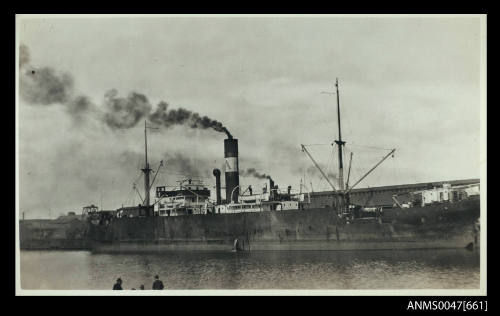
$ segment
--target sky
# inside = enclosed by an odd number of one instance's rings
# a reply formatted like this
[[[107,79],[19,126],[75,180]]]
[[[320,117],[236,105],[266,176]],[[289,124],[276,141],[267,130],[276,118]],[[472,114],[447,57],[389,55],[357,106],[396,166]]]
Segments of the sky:
[[[290,185],[296,191],[302,178],[307,190],[320,191],[331,189],[299,146],[304,143],[335,185],[338,177],[336,148],[330,145],[338,137],[335,86],[335,78],[339,79],[342,138],[346,141],[344,170],[346,179],[350,152],[352,156],[350,183],[355,182],[393,148],[397,151],[357,186],[362,187],[479,178],[481,89],[480,82],[480,20],[479,16],[385,17],[232,16],[92,17],[17,16],[19,86],[17,102],[19,209],[28,218],[54,218],[69,211],[80,213],[83,206],[93,203],[106,210],[141,203],[133,187],[134,182],[143,197],[143,180],[140,169],[144,163],[144,120],[159,129],[148,129],[148,159],[154,171],[164,161],[153,186],[174,184],[185,177],[200,178],[213,190],[213,168],[224,169],[224,127],[239,141],[240,184],[260,189],[266,181],[244,172],[251,168],[268,175],[283,189]]]

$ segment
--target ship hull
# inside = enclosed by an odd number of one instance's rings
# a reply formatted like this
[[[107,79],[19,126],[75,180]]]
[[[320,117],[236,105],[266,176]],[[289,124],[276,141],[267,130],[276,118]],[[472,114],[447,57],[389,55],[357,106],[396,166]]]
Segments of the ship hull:
[[[387,210],[378,218],[364,218],[349,220],[339,217],[333,209],[328,208],[250,213],[197,215],[168,217],[128,218],[113,221],[106,227],[92,226],[89,232],[89,241],[94,252],[157,252],[180,251],[232,251],[236,248],[243,251],[333,250],[421,249],[432,248],[463,248],[472,243],[478,245],[478,231],[473,227],[480,214],[479,199],[474,199],[451,204],[439,204],[430,206]]]

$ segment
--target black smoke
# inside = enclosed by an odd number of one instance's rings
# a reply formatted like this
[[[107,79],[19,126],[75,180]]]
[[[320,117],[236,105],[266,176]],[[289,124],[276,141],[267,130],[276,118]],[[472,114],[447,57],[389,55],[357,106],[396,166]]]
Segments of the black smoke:
[[[105,111],[104,118],[105,123],[112,129],[127,129],[136,126],[138,122],[150,113],[151,107],[145,95],[133,92],[126,97],[117,97],[118,93],[116,89],[112,89],[105,93],[104,102]]]
[[[165,168],[169,174],[173,174],[185,176],[199,177],[203,177],[210,178],[210,169],[212,166],[209,160],[204,160],[185,155],[177,152],[178,153],[172,154],[168,153],[164,154],[165,160]]]
[[[272,180],[270,176],[264,173],[260,173],[254,168],[249,168],[245,170],[243,170],[240,172],[242,176],[252,176],[259,179],[268,179]]]
[[[35,67],[31,65],[29,49],[26,45],[21,44],[19,49],[20,87],[20,97],[30,104],[34,105],[49,106],[55,104],[60,104],[64,106],[67,113],[78,122],[85,118],[95,107],[87,96],[74,96],[74,80],[72,74],[65,72],[59,72],[50,67]]]
[[[97,113],[97,110],[95,106],[88,97],[79,95],[72,99],[67,103],[65,108],[66,112],[74,118],[78,118],[77,123],[87,118],[88,113],[92,112]]]
[[[187,125],[191,128],[198,129],[212,129],[218,132],[222,132],[226,134],[228,138],[232,138],[232,136],[226,127],[225,128],[221,122],[212,119],[206,116],[200,116],[200,114],[181,108],[168,110],[169,104],[163,101],[161,101],[154,112],[149,117],[150,121],[158,125],[168,128],[174,125]]]
[[[137,92],[132,92],[125,97],[119,97],[117,89],[111,89],[105,93],[102,107],[96,107],[87,96],[82,95],[74,96],[74,81],[71,74],[58,72],[54,69],[49,67],[36,68],[30,65],[30,54],[27,46],[22,44],[19,49],[20,85],[20,95],[24,100],[33,105],[45,105],[60,104],[64,106],[68,114],[78,121],[91,114],[95,115],[112,130],[133,128],[142,120],[148,120],[158,126],[169,128],[175,125],[184,125],[194,129],[210,129],[226,134],[228,138],[233,138],[226,127],[218,121],[183,108],[169,109],[168,103],[163,101],[159,102],[154,111],[152,106],[145,95]]]
[[[71,100],[73,89],[73,77],[68,73],[57,73],[54,69],[47,67],[37,68],[22,69],[20,80],[20,91],[21,97],[31,104],[48,105],[56,103],[65,104]]]

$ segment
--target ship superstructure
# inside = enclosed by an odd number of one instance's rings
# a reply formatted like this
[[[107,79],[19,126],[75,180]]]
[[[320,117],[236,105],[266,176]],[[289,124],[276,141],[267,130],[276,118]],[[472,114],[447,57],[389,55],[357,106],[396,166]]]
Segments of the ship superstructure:
[[[286,192],[281,192],[278,187],[270,177],[269,180],[269,189],[266,182],[261,191],[254,192],[251,186],[249,186],[238,196],[238,200],[236,202],[232,201],[228,204],[220,204],[214,206],[214,213],[218,214],[256,212],[277,211],[294,210],[304,210],[304,203],[308,203],[307,197],[309,193],[293,192],[291,186],[288,187]]]
[[[210,191],[204,184],[202,180],[196,179],[186,179],[181,181],[180,180],[178,186],[169,190],[168,186],[160,186],[156,187],[155,215],[160,216],[178,216],[187,215],[206,214],[211,211]]]

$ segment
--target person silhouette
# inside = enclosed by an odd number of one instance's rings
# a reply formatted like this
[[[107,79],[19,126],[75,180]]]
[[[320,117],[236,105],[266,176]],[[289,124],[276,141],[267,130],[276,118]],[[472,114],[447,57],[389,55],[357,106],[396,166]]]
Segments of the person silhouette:
[[[121,287],[122,282],[121,278],[118,278],[116,282],[113,287],[113,290],[122,290],[122,285]]]
[[[163,290],[164,288],[163,282],[160,279],[159,281],[159,277],[157,274],[155,277],[155,281],[153,283],[152,289],[155,290]]]

